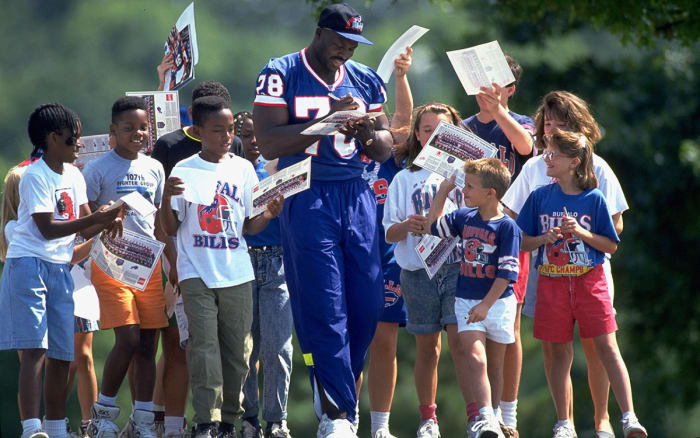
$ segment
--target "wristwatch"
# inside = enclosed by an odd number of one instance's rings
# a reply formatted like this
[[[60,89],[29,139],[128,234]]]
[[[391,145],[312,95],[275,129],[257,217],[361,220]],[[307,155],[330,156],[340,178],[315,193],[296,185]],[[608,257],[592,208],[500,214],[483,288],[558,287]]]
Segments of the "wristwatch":
[[[364,146],[371,146],[373,144],[374,140],[375,139],[371,138],[367,140],[364,144]]]

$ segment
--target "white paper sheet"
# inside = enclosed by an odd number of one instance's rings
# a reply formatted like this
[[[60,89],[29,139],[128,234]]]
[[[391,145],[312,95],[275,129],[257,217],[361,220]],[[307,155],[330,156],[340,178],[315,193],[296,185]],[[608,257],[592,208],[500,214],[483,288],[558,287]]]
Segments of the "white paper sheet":
[[[476,95],[480,91],[480,87],[490,87],[494,82],[502,87],[512,83],[516,80],[513,75],[497,40],[491,42],[468,48],[454,51],[446,52],[449,59],[460,81],[468,95]]]
[[[404,53],[406,46],[411,46],[429,30],[420,26],[414,25],[406,31],[392,44],[383,57],[377,69],[377,72],[384,82],[388,83],[392,75],[394,68],[393,62],[400,54]]]
[[[99,300],[95,289],[89,280],[87,271],[81,265],[73,265],[70,272],[74,282],[74,291],[73,295],[74,305],[74,315],[85,319],[94,320],[99,320],[100,316],[100,311]],[[92,263],[89,259],[85,263]]]
[[[215,172],[198,169],[180,167],[176,167],[171,171],[171,176],[175,176],[183,180],[185,186],[185,190],[183,194],[185,200],[196,204],[208,206],[214,201],[218,179]]]
[[[307,128],[300,133],[303,135],[333,135],[338,134],[337,127],[347,121],[362,118],[374,119],[385,113],[379,112],[364,113],[354,110],[348,110],[346,111],[338,111],[328,116]]]
[[[419,257],[430,279],[434,276],[452,252],[459,241],[459,237],[454,237],[445,239],[441,239],[436,236],[425,234],[416,246],[415,250]]]

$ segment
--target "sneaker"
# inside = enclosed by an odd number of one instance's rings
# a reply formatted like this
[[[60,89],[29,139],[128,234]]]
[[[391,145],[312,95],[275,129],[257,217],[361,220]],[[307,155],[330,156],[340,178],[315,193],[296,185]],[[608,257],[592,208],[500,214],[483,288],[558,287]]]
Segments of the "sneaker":
[[[468,436],[476,438],[504,438],[497,420],[496,419],[482,416],[478,416],[475,421],[471,423],[470,429],[467,432]]]
[[[636,417],[628,418],[622,421],[623,425],[623,433],[625,438],[645,438],[648,436],[646,430],[640,423]]]
[[[81,422],[81,425],[79,427],[79,434],[80,438],[89,438],[88,432],[87,431],[89,427],[90,423],[89,421],[88,423],[84,425]]]
[[[517,430],[502,423],[500,423],[500,428],[502,433],[505,438],[519,438],[519,434]]]
[[[563,425],[555,425],[553,429],[554,435],[553,433],[553,438],[575,438],[576,436],[575,430],[571,424],[567,424]]]
[[[382,429],[378,429],[372,437],[373,438],[396,438],[395,436],[390,433],[389,429],[383,428]]]
[[[595,434],[595,438],[615,438],[615,437],[614,433],[606,431],[596,431]]]
[[[422,420],[417,431],[417,438],[440,438],[440,433],[438,424],[432,419]]]
[[[240,432],[241,438],[262,438],[263,436],[262,429],[260,425],[255,426],[249,421],[245,419],[241,421],[241,430]]]
[[[165,436],[164,418],[163,418],[161,414],[160,418],[154,418],[154,429],[156,437],[157,438],[164,438]]]
[[[287,423],[285,419],[284,419],[279,422],[268,423],[265,433],[265,438],[291,438],[290,432],[287,427]]]
[[[357,438],[355,431],[354,431],[352,423],[345,419],[339,418],[341,419],[331,420],[325,413],[323,415],[317,431],[317,438]]]
[[[220,422],[218,427],[218,431],[217,438],[237,438],[236,433],[235,426],[232,424],[224,422]]]
[[[116,407],[105,406],[95,402],[91,409],[91,420],[87,429],[88,437],[93,438],[118,438],[119,429],[115,423],[116,418],[119,416],[120,408]]]
[[[191,434],[192,438],[218,438],[218,433],[217,428],[215,423],[204,423],[193,426]]]

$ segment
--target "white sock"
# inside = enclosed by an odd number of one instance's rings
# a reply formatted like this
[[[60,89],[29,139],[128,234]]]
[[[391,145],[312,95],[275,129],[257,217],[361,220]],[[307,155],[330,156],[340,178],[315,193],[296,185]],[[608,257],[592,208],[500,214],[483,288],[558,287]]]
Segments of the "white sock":
[[[21,422],[23,430],[23,434],[29,435],[37,431],[41,430],[42,427],[41,420],[37,418],[31,418]]]
[[[153,403],[153,411],[156,412],[163,412],[165,411],[165,407],[164,405],[160,405]]]
[[[371,419],[371,434],[373,435],[379,430],[383,428],[389,430],[389,422],[390,412],[370,411]]]
[[[634,412],[632,411],[627,411],[622,414],[622,421],[633,420],[638,420]]]
[[[140,401],[136,400],[133,406],[133,410],[142,410],[150,412],[154,411],[153,410],[153,402],[151,401]]]
[[[516,429],[517,427],[517,405],[518,401],[517,400],[510,402],[501,400],[499,406],[502,415],[503,423],[507,426]]]
[[[569,419],[564,419],[566,420],[559,420],[555,425],[555,427],[563,426],[567,426],[567,425],[572,428],[573,428],[573,425]]]
[[[45,430],[47,434],[48,434],[50,438],[57,437],[66,437],[67,431],[65,419],[58,420],[45,420]]]
[[[184,422],[184,417],[170,416],[164,416],[164,433],[166,436],[170,434],[176,434],[182,431]]]
[[[492,407],[487,406],[479,409],[479,415],[483,418],[487,418],[493,416],[495,416],[495,413]]]
[[[116,404],[117,396],[107,396],[100,392],[98,398],[97,403],[102,404],[100,405],[111,407],[116,407]]]

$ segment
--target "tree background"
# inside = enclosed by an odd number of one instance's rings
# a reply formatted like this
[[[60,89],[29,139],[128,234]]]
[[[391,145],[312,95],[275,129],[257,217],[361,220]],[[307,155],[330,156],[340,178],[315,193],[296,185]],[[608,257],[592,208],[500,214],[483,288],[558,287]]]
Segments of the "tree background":
[[[444,52],[495,40],[522,64],[525,73],[510,107],[518,113],[532,114],[545,92],[558,89],[569,90],[587,100],[605,135],[596,150],[614,168],[630,203],[620,247],[613,260],[620,345],[631,375],[637,412],[652,436],[698,436],[700,432],[700,368],[700,289],[693,277],[700,264],[700,218],[697,194],[700,188],[700,55],[697,31],[697,7],[691,2],[596,2],[596,8],[585,7],[590,2],[437,0],[378,0],[354,6],[364,15],[365,33],[376,45],[358,48],[354,59],[376,67],[389,44],[413,23],[432,29],[414,47],[414,63],[409,75],[416,105],[433,100],[453,104],[466,116],[478,111],[475,100],[464,93]],[[40,103],[60,101],[81,115],[84,136],[108,131],[111,103],[125,92],[156,88],[156,70],[169,29],[190,1],[178,0],[137,1],[67,0],[57,2],[29,0],[3,2],[5,15],[0,35],[5,43],[0,55],[0,130],[4,138],[0,147],[0,171],[4,172],[31,152],[26,131],[27,116]],[[233,110],[251,110],[257,73],[268,59],[301,49],[310,42],[315,24],[313,14],[320,1],[200,0],[195,7],[200,56],[195,81],[217,80],[230,88]],[[549,435],[556,418],[544,377],[539,343],[531,337],[532,322],[524,317],[522,332],[525,353],[519,405],[519,427],[522,437]],[[414,348],[413,338],[402,331],[399,340],[399,373],[393,408],[392,429],[397,436],[413,436],[419,420],[412,375]],[[444,341],[437,401],[442,437],[464,436],[465,411]],[[312,437],[316,428],[306,371],[297,347],[289,403],[289,422],[295,437]],[[20,436],[16,399],[17,353],[0,351],[0,437]],[[593,435],[593,415],[582,352],[578,348],[573,370],[577,432],[582,438]],[[99,383],[104,360],[114,342],[111,331],[97,333],[93,351]],[[362,391],[360,436],[370,436],[366,390]],[[128,418],[129,395],[126,383],[120,392],[121,424]],[[69,414],[76,428],[79,411],[75,392],[69,401]],[[611,394],[610,414],[619,435],[619,412]],[[191,83],[180,92],[181,104],[190,104]]]

